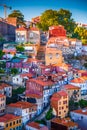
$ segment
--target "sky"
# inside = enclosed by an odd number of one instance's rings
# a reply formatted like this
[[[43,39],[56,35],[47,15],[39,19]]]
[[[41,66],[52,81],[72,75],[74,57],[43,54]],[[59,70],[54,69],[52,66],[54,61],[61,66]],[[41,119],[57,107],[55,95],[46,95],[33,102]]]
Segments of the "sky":
[[[12,10],[8,10],[7,8],[7,12],[8,14],[12,12],[13,9],[14,11],[15,10],[19,10],[24,14],[25,20],[31,20],[31,18],[38,16],[40,16],[45,10],[50,9],[59,10],[61,8],[65,9],[70,10],[72,14],[72,18],[74,18],[76,22],[87,23],[87,0],[0,0],[0,5],[3,4],[5,4],[12,7]],[[2,6],[0,6],[0,17],[4,17],[4,10]]]

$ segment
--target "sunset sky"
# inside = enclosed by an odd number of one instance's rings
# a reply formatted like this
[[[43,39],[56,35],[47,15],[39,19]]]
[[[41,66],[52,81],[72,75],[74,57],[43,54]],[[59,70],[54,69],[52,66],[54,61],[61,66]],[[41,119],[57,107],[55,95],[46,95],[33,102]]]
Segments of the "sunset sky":
[[[26,20],[31,20],[31,18],[37,16],[41,15],[42,12],[48,9],[52,9],[59,10],[61,8],[70,10],[72,12],[72,16],[75,20],[77,22],[87,23],[87,0],[0,0],[0,4],[7,4],[8,6],[12,6],[12,10],[15,10],[16,9],[21,11],[24,15]],[[2,6],[0,6],[0,17],[4,17],[4,12],[2,11],[4,11]],[[11,11],[10,12],[8,8],[8,15]]]

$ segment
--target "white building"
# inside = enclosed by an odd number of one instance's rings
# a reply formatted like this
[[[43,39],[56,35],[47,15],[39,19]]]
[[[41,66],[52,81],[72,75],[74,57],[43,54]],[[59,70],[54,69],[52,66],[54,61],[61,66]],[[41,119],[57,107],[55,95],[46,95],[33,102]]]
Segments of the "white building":
[[[1,94],[5,94],[7,98],[8,97],[11,97],[12,95],[12,86],[9,85],[5,83],[1,83],[0,86],[0,92]]]
[[[87,108],[85,108],[83,109],[75,110],[70,112],[71,118],[74,120],[87,120]]]
[[[81,88],[81,94],[85,94],[87,91],[87,77],[78,77],[80,78],[76,78],[70,81],[70,84],[77,86]]]
[[[31,77],[32,79],[32,74],[28,73],[22,73],[24,74],[19,74],[12,77],[12,81],[13,83],[18,85],[23,86],[25,87],[25,83],[27,79],[28,81]]]
[[[35,117],[35,116],[37,112],[37,105],[35,104],[30,103],[26,102],[20,102],[22,101],[15,103],[13,103],[8,105],[6,111],[7,109],[7,113],[14,114],[15,115],[22,116],[22,121],[24,124],[28,121]]]

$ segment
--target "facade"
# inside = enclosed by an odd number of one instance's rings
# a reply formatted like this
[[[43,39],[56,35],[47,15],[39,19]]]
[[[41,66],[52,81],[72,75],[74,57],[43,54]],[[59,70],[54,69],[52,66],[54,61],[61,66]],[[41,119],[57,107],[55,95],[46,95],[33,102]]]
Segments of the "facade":
[[[86,78],[84,77],[78,77],[80,78],[76,78],[70,81],[70,85],[71,84],[75,86],[77,86],[81,88],[81,94],[86,94],[87,92],[87,76]]]
[[[87,108],[85,108],[83,109],[75,110],[70,112],[71,118],[74,120],[83,120],[83,121],[87,120]]]
[[[43,107],[47,106],[49,104],[50,100],[50,95],[51,97],[53,93],[59,91],[60,89],[60,85],[64,84],[63,83],[63,80],[60,80],[61,78],[62,77],[55,74],[52,76],[51,75],[45,76],[39,76],[38,78],[34,79],[30,79],[30,80],[26,82],[26,94],[38,94],[38,95],[43,97]]]
[[[9,85],[5,83],[1,83],[0,86],[0,94],[3,94],[7,97],[11,97],[12,95],[12,86]]]
[[[49,27],[49,37],[60,37],[61,36],[66,37],[66,31],[62,25],[58,25],[60,26],[53,26]]]
[[[40,44],[40,31],[36,28],[35,27],[29,28],[19,27],[21,28],[17,28],[16,31],[16,42],[21,43],[25,43],[29,42],[33,44]]]
[[[0,115],[3,115],[5,113],[6,101],[6,96],[1,94],[0,95]]]
[[[30,80],[28,79],[32,78],[33,75],[29,73],[22,73],[24,74],[19,74],[12,77],[12,82],[15,84],[20,85],[24,87],[25,87],[26,80]]]
[[[33,103],[37,105],[37,115],[39,115],[42,111],[44,107],[43,102],[43,97],[38,95],[39,94],[26,94],[25,99],[26,101],[27,99],[27,102]]]
[[[10,114],[5,114],[7,115],[2,115],[4,116],[0,117],[0,127],[4,127],[3,128],[2,130],[12,130],[17,129],[18,130],[22,130],[22,123],[21,116],[17,116]]]
[[[15,31],[16,27],[14,25],[10,24],[8,24],[10,23],[6,21],[6,20],[1,18],[0,21],[0,33],[4,38],[6,41],[15,41]]]
[[[51,105],[53,109],[53,113],[54,115],[59,117],[62,118],[66,117],[68,113],[68,96],[66,92],[62,90],[63,91],[60,91],[52,95],[51,101]]]
[[[57,118],[55,118],[51,120],[51,130],[79,130],[78,125],[78,124],[70,120],[72,119],[68,118],[65,118],[61,119]]]
[[[26,126],[26,130],[47,130],[49,129],[45,126],[41,124],[34,122],[30,122],[32,123],[28,123]]]
[[[82,53],[83,55],[87,55],[87,44],[83,44],[82,47]]]
[[[59,64],[63,62],[63,60],[62,51],[56,48],[48,48],[47,46],[45,54],[45,63],[46,65],[55,64]]]
[[[7,113],[14,114],[15,115],[16,113],[17,116],[21,116],[22,118],[23,125],[24,124],[28,121],[35,117],[35,116],[37,112],[37,106],[38,105],[27,102],[22,102],[20,101],[16,103],[12,103],[8,105],[6,111],[7,109]]]
[[[64,85],[63,88],[67,93],[69,97],[69,101],[72,97],[72,99],[77,102],[81,99],[81,88],[70,84],[66,85]]]

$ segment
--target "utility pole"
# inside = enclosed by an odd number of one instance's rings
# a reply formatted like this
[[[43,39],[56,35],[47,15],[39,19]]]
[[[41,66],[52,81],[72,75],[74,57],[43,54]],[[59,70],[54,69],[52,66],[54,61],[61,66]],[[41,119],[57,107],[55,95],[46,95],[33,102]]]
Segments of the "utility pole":
[[[5,20],[7,17],[7,9],[11,9],[10,10],[13,8],[4,4],[0,4],[0,6],[3,6],[4,8],[4,16]]]

